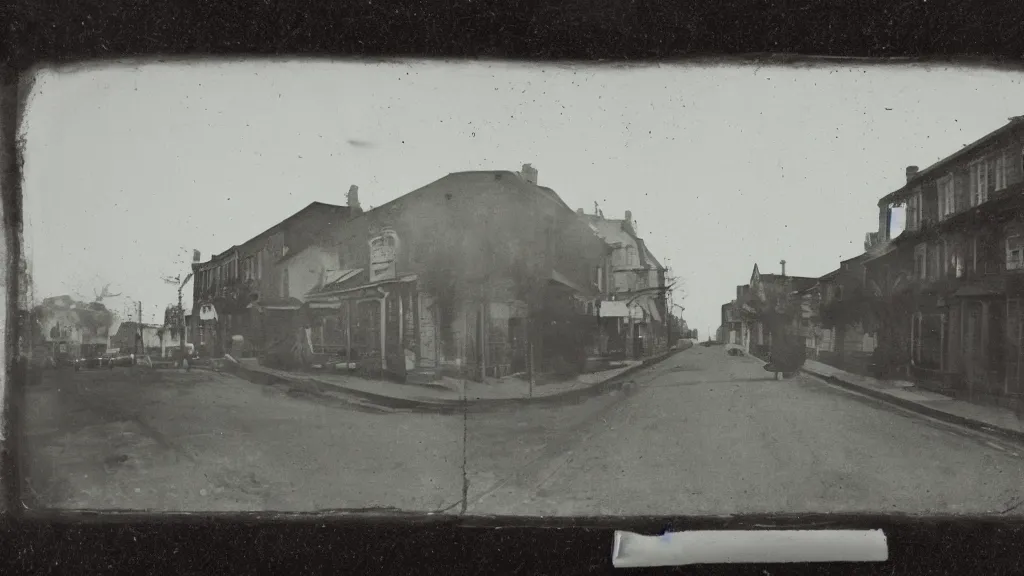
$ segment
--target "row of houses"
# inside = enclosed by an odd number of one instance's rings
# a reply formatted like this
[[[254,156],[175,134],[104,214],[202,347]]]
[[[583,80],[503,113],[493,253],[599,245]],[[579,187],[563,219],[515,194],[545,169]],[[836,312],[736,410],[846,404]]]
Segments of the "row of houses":
[[[630,211],[621,219],[607,219],[596,205],[593,214],[571,209],[552,189],[538,185],[538,172],[528,163],[519,171],[478,171],[453,173],[372,210],[362,211],[356,185],[350,188],[345,206],[316,202],[251,239],[194,266],[192,339],[202,354],[217,355],[229,350],[238,355],[259,357],[266,364],[284,364],[305,352],[316,362],[345,364],[367,375],[431,379],[448,372],[479,379],[529,371],[579,372],[598,358],[645,357],[667,349],[666,271],[637,233]]]
[[[787,284],[794,301],[802,301],[807,312],[793,322],[802,326],[809,351],[830,363],[879,376],[909,379],[923,387],[973,401],[1011,406],[1020,402],[1024,391],[1024,314],[1021,309],[1024,282],[1024,117],[1013,117],[1008,123],[921,171],[914,165],[906,169],[906,184],[878,200],[879,228],[866,235],[863,254],[841,262],[838,268],[819,278],[801,278],[795,283],[773,278],[770,282]],[[761,334],[748,335],[757,325],[743,319],[741,292],[763,282],[767,274],[738,289],[737,299],[722,307],[721,339],[743,345],[751,338],[752,353],[764,353]],[[903,232],[894,235],[893,212],[898,208],[906,212]]]

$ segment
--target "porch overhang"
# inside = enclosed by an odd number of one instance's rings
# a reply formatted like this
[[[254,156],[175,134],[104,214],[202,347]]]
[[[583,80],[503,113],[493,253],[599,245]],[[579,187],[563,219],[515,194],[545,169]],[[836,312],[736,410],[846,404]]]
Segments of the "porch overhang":
[[[638,301],[639,305],[647,314],[653,321],[660,322],[661,318],[656,306],[652,300],[648,298],[643,298]]]
[[[593,298],[597,296],[597,291],[592,289],[587,289],[578,285],[563,274],[556,270],[552,270],[549,279],[553,283],[569,288],[579,295],[589,299]]]
[[[284,311],[293,311],[298,310],[303,306],[303,302],[296,298],[270,298],[257,301],[248,305],[247,309]]]
[[[387,294],[387,289],[392,286],[416,282],[419,277],[415,274],[410,274],[398,278],[367,284],[341,287],[325,292],[317,292],[309,294],[308,299],[310,307],[328,307],[346,300],[369,299],[375,299],[384,298]]]
[[[958,289],[950,298],[957,299],[990,298],[1000,298],[1005,296],[1005,291],[1001,291],[996,289],[983,286],[969,286]]]

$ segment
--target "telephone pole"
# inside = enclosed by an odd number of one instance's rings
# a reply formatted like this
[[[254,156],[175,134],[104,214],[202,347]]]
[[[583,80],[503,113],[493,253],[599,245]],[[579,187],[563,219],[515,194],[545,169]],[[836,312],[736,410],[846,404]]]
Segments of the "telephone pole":
[[[188,283],[193,277],[193,273],[189,272],[183,279],[180,275],[173,277],[165,277],[163,281],[177,286],[177,295],[178,299],[177,310],[175,321],[178,329],[179,341],[179,352],[183,360],[186,353],[185,330],[185,322],[183,306],[183,290]],[[198,259],[198,253],[193,257]]]
[[[179,348],[182,360],[184,359],[186,353],[185,330],[185,323],[183,307],[183,298],[182,291],[194,274],[190,272],[180,284],[178,288],[178,312],[179,340]]]
[[[138,333],[135,344],[135,352],[137,358],[139,355],[139,347],[143,340],[143,336],[142,301],[138,301]]]

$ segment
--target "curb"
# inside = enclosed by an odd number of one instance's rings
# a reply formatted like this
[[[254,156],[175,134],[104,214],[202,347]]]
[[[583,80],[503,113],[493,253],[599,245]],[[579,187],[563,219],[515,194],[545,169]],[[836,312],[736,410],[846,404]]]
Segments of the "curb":
[[[1024,432],[1006,428],[953,414],[888,394],[884,392],[850,383],[833,376],[818,374],[802,367],[801,372],[826,381],[848,390],[854,391],[881,401],[940,420],[984,432],[992,433],[1019,442],[1024,442]]]
[[[282,384],[294,387],[306,392],[313,392],[321,395],[327,390],[372,403],[381,407],[420,413],[449,414],[461,413],[465,411],[476,412],[500,409],[515,406],[538,405],[555,405],[563,403],[578,403],[583,400],[621,389],[627,377],[641,370],[655,365],[679,353],[691,348],[678,349],[647,360],[603,381],[578,389],[550,395],[531,398],[488,399],[478,400],[454,400],[436,401],[399,398],[358,390],[349,389],[319,380],[315,377],[298,377],[291,379],[238,366],[236,374],[254,383],[268,385]]]

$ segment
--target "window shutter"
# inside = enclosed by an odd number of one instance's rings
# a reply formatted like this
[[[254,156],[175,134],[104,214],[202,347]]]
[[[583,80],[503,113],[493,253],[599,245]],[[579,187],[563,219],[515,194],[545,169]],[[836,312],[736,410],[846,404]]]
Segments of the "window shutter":
[[[955,210],[958,211],[965,209],[969,203],[969,177],[967,173],[959,172],[954,176],[955,200]]]

